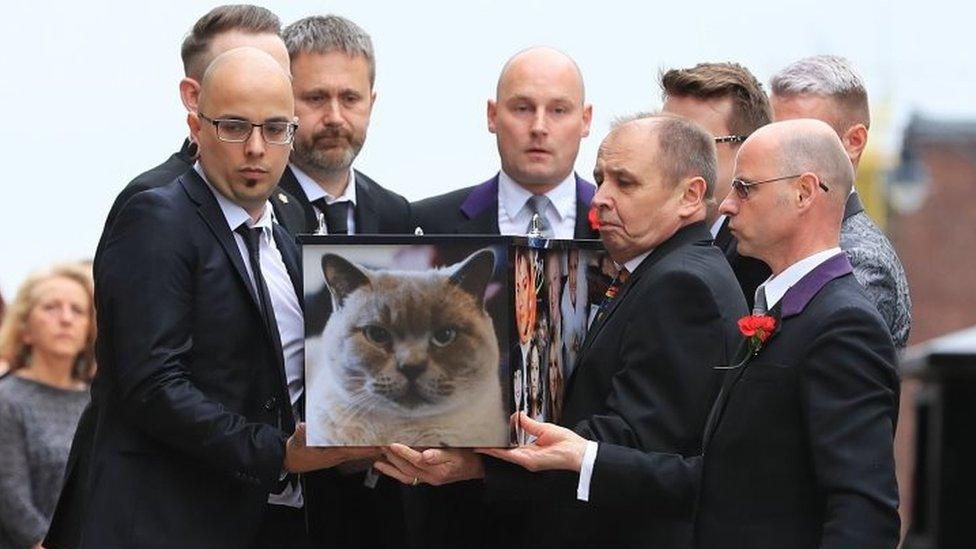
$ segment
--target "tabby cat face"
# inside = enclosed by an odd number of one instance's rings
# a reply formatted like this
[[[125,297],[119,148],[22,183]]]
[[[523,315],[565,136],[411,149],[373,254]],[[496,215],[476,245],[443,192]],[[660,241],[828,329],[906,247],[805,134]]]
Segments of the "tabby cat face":
[[[494,266],[494,253],[482,249],[455,267],[428,272],[372,271],[353,264],[337,255],[327,254],[322,259],[323,272],[333,298],[334,310],[324,333],[335,353],[331,361],[352,405],[372,409],[386,409],[399,415],[420,416],[442,413],[465,405],[465,397],[486,383],[496,383],[499,360],[498,346],[491,319],[484,310],[483,296]]]

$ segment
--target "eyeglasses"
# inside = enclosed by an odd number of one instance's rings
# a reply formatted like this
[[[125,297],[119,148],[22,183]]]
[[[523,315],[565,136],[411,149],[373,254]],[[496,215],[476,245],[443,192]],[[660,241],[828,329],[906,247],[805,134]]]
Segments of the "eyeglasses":
[[[748,199],[751,187],[767,183],[798,178],[804,174],[797,174],[795,175],[783,176],[755,182],[749,182],[739,178],[734,178],[731,184],[732,190],[734,190],[738,198],[743,200]],[[826,192],[830,189],[821,181],[818,182],[820,188],[821,188]]]
[[[286,121],[269,121],[262,124],[256,124],[247,120],[235,119],[212,119],[198,112],[200,118],[214,125],[216,129],[217,138],[222,141],[232,143],[243,143],[249,139],[254,127],[260,128],[262,137],[266,143],[276,145],[286,145],[291,143],[298,127],[297,123]]]
[[[740,143],[744,142],[747,138],[746,136],[736,135],[728,135],[724,136],[713,137],[716,144],[727,143]]]

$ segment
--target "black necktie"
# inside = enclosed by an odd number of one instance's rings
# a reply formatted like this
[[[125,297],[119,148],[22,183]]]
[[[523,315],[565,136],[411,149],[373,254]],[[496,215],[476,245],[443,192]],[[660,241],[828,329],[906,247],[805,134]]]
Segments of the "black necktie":
[[[261,228],[249,228],[246,223],[242,223],[235,231],[242,236],[247,247],[253,280],[258,296],[263,318],[275,347],[274,352],[283,357],[281,343],[272,302],[260,265],[260,244]],[[298,475],[288,474],[276,484],[273,493],[281,493],[285,488],[286,483],[297,487]],[[291,426],[282,425],[282,418],[279,414],[278,421],[278,428],[290,434],[294,421]],[[287,394],[287,379],[285,381]],[[287,408],[291,409],[290,402]]]
[[[348,214],[350,203],[349,201],[334,202],[328,205],[324,197],[312,202],[325,216],[327,230],[329,234],[348,234]]]

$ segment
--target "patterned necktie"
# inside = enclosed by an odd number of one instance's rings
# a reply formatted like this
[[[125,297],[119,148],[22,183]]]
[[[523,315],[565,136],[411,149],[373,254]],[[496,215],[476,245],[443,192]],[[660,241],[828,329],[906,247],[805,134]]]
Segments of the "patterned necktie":
[[[619,293],[620,289],[626,282],[629,278],[629,272],[625,267],[621,267],[617,275],[607,288],[604,298],[600,305],[596,316],[595,321],[602,321],[609,310],[610,306]]]
[[[540,233],[543,238],[554,238],[554,232],[545,214],[546,209],[551,202],[545,195],[534,195],[528,199],[526,204],[532,214],[538,214],[539,224],[539,229]],[[529,224],[526,229],[526,234],[530,233],[532,229],[532,222],[530,218]]]
[[[329,235],[348,234],[348,214],[350,203],[349,201],[343,201],[327,204],[325,198],[323,197],[311,202],[324,214],[328,233]]]

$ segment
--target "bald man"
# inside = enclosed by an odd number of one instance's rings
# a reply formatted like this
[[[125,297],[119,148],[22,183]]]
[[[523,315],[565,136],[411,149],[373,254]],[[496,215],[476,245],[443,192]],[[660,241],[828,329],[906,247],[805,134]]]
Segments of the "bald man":
[[[297,290],[299,286],[298,251],[288,234],[273,221],[269,199],[286,165],[296,125],[290,77],[277,60],[255,48],[237,48],[216,57],[202,78],[198,109],[187,117],[190,131],[199,148],[199,159],[192,169],[168,185],[140,193],[125,204],[108,235],[95,274],[101,329],[96,353],[100,367],[92,387],[92,420],[83,422],[74,442],[91,446],[90,473],[69,470],[47,547],[303,547],[306,541],[302,490],[294,474],[337,464],[353,454],[305,448],[303,431],[294,412],[303,391],[303,321]],[[77,479],[91,477],[87,488]]]
[[[248,46],[258,48],[272,56],[287,70],[289,66],[288,54],[280,35],[280,22],[277,16],[266,8],[245,4],[217,6],[197,20],[184,39],[181,48],[181,56],[185,74],[179,83],[180,99],[187,111],[192,112],[196,110],[200,89],[200,82],[206,69],[215,57],[231,49]],[[198,150],[197,144],[188,137],[184,141],[180,149],[162,163],[136,177],[126,185],[118,195],[109,210],[97,249],[101,250],[103,242],[120,210],[131,197],[143,191],[168,184],[193,166]],[[272,203],[277,218],[289,229],[296,228],[304,221],[303,212],[296,200],[282,189],[272,194]]]
[[[696,504],[696,548],[894,548],[899,540],[898,500],[892,446],[898,406],[898,382],[894,368],[895,350],[884,321],[853,275],[851,264],[839,247],[841,222],[854,174],[841,142],[829,126],[816,120],[798,120],[767,125],[750,136],[738,152],[732,191],[720,206],[738,240],[741,252],[765,261],[773,274],[756,292],[757,314],[767,330],[744,338],[706,423],[701,456],[689,458],[599,443],[588,489],[588,501],[597,505],[647,505],[650,515],[670,515],[691,510]],[[589,443],[571,430],[522,418],[523,426],[543,443],[512,450],[491,453],[531,469],[580,471]]]
[[[553,238],[597,238],[587,219],[589,205],[595,191],[594,185],[575,174],[574,167],[581,140],[588,135],[593,107],[586,103],[582,74],[575,62],[564,53],[549,47],[534,47],[517,53],[506,63],[498,80],[495,99],[487,101],[487,127],[496,137],[501,169],[495,176],[483,183],[420,201],[412,205],[415,225],[421,227],[426,234],[490,234],[525,235],[534,213],[538,212],[543,218],[543,234]]]

